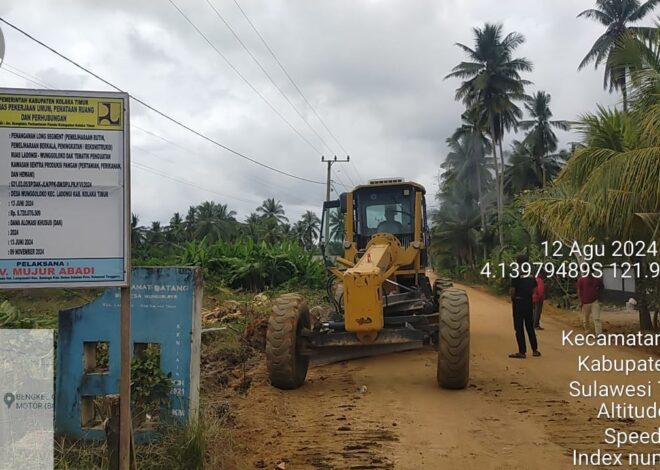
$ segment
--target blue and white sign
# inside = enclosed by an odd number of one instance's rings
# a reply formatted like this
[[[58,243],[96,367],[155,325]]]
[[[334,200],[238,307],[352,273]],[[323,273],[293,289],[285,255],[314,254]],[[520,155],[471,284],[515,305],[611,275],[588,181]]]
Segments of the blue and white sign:
[[[197,419],[199,404],[199,383],[201,331],[202,273],[199,268],[183,267],[163,267],[159,268],[132,268],[131,327],[133,345],[157,345],[160,351],[160,369],[172,378],[168,406],[162,407],[158,422],[186,422]],[[60,311],[58,326],[56,402],[56,432],[75,439],[105,439],[105,432],[94,411],[94,400],[105,395],[118,393],[120,378],[120,295],[118,289],[107,289],[103,295],[83,306]],[[107,344],[107,367],[103,370],[84,370],[85,345]],[[152,429],[145,422],[145,427],[135,429],[136,440],[141,441],[150,437]]]

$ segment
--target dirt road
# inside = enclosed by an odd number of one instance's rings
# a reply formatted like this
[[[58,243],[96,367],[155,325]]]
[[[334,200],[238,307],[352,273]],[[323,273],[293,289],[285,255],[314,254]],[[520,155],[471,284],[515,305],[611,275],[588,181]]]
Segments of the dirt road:
[[[467,289],[471,307],[471,381],[467,391],[450,391],[438,389],[435,378],[436,353],[430,350],[414,351],[309,369],[308,381],[301,389],[285,392],[274,389],[267,384],[264,366],[256,370],[252,387],[248,395],[231,404],[237,419],[235,437],[244,449],[247,467],[273,469],[280,462],[286,462],[286,469],[546,469],[571,468],[572,449],[593,451],[597,448],[613,449],[601,443],[605,427],[629,428],[653,431],[660,423],[647,420],[643,423],[609,421],[595,418],[601,399],[569,397],[568,383],[576,378],[586,383],[596,379],[610,383],[626,383],[626,378],[576,372],[578,354],[607,354],[612,358],[643,358],[643,354],[629,349],[565,348],[561,346],[561,330],[571,328],[556,319],[546,317],[539,341],[543,357],[512,360],[506,356],[515,349],[510,306],[507,302],[475,289]],[[635,384],[657,379],[656,375],[650,373],[634,376]],[[628,399],[632,404],[647,399]],[[364,385],[367,391],[362,394],[359,389]]]

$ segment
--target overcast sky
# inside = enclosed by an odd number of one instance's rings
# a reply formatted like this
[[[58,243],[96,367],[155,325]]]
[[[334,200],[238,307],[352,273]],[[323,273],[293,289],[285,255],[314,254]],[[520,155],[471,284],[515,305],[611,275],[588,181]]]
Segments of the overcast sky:
[[[577,13],[593,6],[594,0],[505,0],[379,1],[237,0],[312,105],[351,157],[351,164],[335,164],[333,175],[337,191],[371,178],[400,176],[423,183],[432,195],[436,193],[438,171],[446,152],[445,138],[459,125],[462,105],[454,101],[457,79],[442,79],[463,57],[455,42],[472,45],[472,28],[488,22],[503,22],[505,32],[518,31],[527,39],[518,52],[534,64],[529,91],[544,90],[552,95],[551,108],[556,118],[574,120],[598,104],[615,105],[620,97],[602,90],[602,69],[577,71],[577,65],[604,28],[592,21],[576,18]],[[340,147],[325,130],[250,27],[233,0],[174,0],[176,4],[248,81],[311,145],[301,138],[227,64],[168,1],[5,0],[0,3],[0,15],[120,87],[211,138],[278,169],[317,181],[325,181],[326,166],[320,162],[320,155],[344,155]],[[185,213],[188,207],[209,199],[228,204],[242,220],[268,196],[281,200],[293,222],[308,208],[319,213],[326,187],[292,179],[247,162],[171,123],[132,101],[131,120],[133,211],[139,214],[142,225],[156,219],[166,223],[175,211]],[[103,84],[2,24],[6,43],[5,63],[40,82],[59,89],[110,90]],[[210,1],[328,146],[311,130],[266,77],[211,8]],[[0,69],[0,87],[37,87],[32,83]],[[577,134],[559,133],[562,143],[578,140]]]

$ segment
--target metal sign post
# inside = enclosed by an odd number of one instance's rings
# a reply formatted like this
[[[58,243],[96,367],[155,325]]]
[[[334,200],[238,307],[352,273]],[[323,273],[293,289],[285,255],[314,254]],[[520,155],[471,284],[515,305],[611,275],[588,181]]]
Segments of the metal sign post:
[[[126,285],[120,289],[120,303],[121,307],[120,318],[120,410],[119,445],[118,453],[120,470],[129,470],[131,466],[131,452],[133,440],[131,409],[131,359],[132,355],[131,332],[131,259],[130,255],[131,239],[131,221],[130,164],[126,164],[125,172],[128,189],[125,194],[127,211],[125,211],[125,223],[128,228],[127,238],[128,242],[128,248],[125,277],[126,277]],[[130,128],[128,124],[129,106],[129,101],[127,98],[125,102],[126,127],[127,131],[125,135],[126,145],[130,152]]]
[[[127,93],[15,89],[0,88],[0,289],[43,288],[121,287],[121,380],[120,467],[128,470],[130,461],[130,367],[131,357],[130,322],[130,199],[129,98]]]
[[[121,288],[120,338],[120,404],[119,451],[119,464],[121,470],[129,470],[131,459],[132,428],[130,388],[131,376],[131,287]]]

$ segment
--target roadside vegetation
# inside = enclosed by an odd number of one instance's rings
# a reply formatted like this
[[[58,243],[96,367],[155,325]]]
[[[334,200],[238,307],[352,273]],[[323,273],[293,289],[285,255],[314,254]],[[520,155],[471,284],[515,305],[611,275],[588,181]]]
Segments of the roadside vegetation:
[[[233,396],[246,394],[250,388],[253,369],[258,364],[265,345],[266,322],[270,311],[270,299],[284,292],[295,291],[304,293],[311,307],[324,304],[326,273],[316,246],[321,222],[313,212],[307,211],[298,222],[290,224],[282,204],[274,199],[268,199],[243,222],[238,221],[235,213],[224,205],[209,201],[189,209],[185,217],[175,213],[166,227],[155,221],[148,227],[141,226],[135,214],[132,221],[132,261],[134,266],[159,266],[186,265],[203,267],[204,273],[203,329],[208,330],[202,337],[201,380],[201,410],[199,420],[184,426],[162,423],[157,427],[158,438],[150,443],[136,444],[136,460],[139,469],[199,469],[204,468],[237,469],[241,464],[233,457],[241,453],[232,439],[232,415],[230,400]],[[0,328],[57,328],[57,315],[59,310],[89,302],[101,294],[101,290],[48,289],[4,291],[0,294]],[[157,359],[145,350],[132,364],[132,402],[134,418],[160,414],[158,409],[167,403],[169,379],[158,367]],[[108,465],[108,449],[104,441],[90,442],[57,439],[55,443],[56,469],[105,469]]]
[[[209,201],[189,208],[184,218],[180,213],[174,213],[166,227],[155,221],[148,227],[140,225],[138,216],[134,214],[131,220],[133,266],[193,265],[202,267],[207,278],[214,283],[235,289],[259,292],[267,289],[303,286],[320,289],[325,281],[325,273],[316,244],[319,236],[320,219],[313,211],[307,211],[298,222],[291,224],[281,203],[270,197],[241,223],[237,220],[236,213],[225,205]]]
[[[576,121],[569,121],[567,116],[554,117],[552,110],[552,94],[546,90],[536,90],[526,76],[533,68],[532,61],[516,53],[525,40],[520,33],[504,31],[502,25],[488,24],[473,29],[473,44],[456,44],[465,53],[465,60],[454,67],[445,79],[457,81],[456,99],[465,105],[459,127],[447,140],[450,150],[443,164],[437,196],[440,208],[434,213],[432,251],[436,267],[464,280],[488,284],[503,292],[508,281],[498,273],[488,278],[482,270],[488,261],[492,267],[515,260],[517,254],[527,252],[531,260],[555,263],[568,260],[545,257],[540,248],[542,241],[609,245],[614,240],[660,242],[660,37],[657,25],[641,26],[642,21],[651,22],[655,1],[597,0],[594,8],[579,13],[577,17],[599,22],[605,29],[576,67],[580,69],[591,64],[604,69],[603,87],[622,96],[620,104],[613,109],[602,106],[584,112]],[[648,263],[659,259],[647,256],[641,260],[643,270],[637,291],[640,327],[647,330],[658,326],[650,319],[660,306],[658,279],[644,278]],[[574,292],[574,280],[554,276],[549,283],[550,291],[568,306]],[[576,130],[581,138],[560,149],[557,131]],[[508,150],[502,147],[508,133],[516,133]]]

